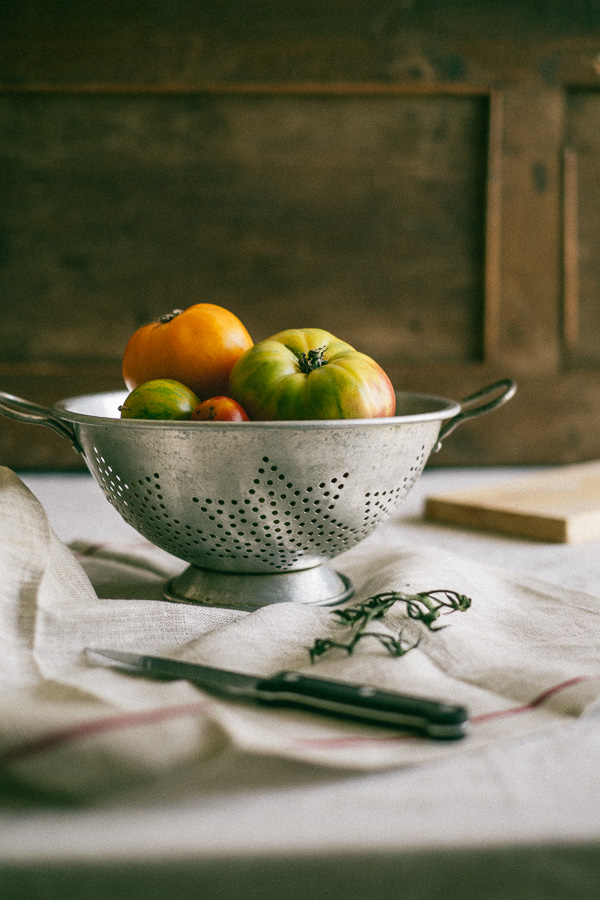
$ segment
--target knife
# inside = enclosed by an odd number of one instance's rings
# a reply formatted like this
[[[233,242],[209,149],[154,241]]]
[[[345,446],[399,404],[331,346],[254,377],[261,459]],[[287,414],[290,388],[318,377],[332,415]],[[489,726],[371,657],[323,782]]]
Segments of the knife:
[[[91,663],[151,676],[191,681],[211,693],[232,699],[249,700],[275,707],[291,707],[419,733],[434,739],[458,739],[466,735],[468,715],[464,707],[439,701],[380,690],[370,686],[309,677],[293,671],[284,671],[265,678],[188,662],[108,649],[86,648],[85,655]]]

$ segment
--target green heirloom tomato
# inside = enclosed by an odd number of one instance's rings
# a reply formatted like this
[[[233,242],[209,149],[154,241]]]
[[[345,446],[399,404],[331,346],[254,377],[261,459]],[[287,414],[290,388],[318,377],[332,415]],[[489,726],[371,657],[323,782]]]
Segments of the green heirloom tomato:
[[[388,376],[374,360],[324,330],[311,328],[302,328],[283,331],[251,347],[239,358],[230,375],[229,394],[246,410],[251,420],[304,420],[364,418],[393,416],[395,411],[395,393]]]
[[[190,419],[193,411],[200,402],[196,394],[184,385],[177,381],[168,379],[154,379],[143,383],[136,387],[127,397],[122,406],[119,407],[121,418],[183,420]]]

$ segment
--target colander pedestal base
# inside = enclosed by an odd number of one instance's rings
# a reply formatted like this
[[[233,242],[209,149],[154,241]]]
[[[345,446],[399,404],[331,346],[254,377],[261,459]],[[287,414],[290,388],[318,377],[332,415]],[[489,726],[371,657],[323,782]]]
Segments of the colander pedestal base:
[[[324,564],[308,569],[270,574],[242,574],[221,572],[190,566],[181,574],[168,582],[163,591],[165,599],[174,602],[197,604],[214,607],[222,607],[250,611],[272,604],[286,602],[314,605],[336,605],[350,598],[353,593],[353,585],[349,579]]]

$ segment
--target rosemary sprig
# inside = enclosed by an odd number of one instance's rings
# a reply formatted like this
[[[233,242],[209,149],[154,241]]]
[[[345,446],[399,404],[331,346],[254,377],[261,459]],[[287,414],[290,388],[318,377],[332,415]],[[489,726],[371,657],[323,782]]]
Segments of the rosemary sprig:
[[[365,630],[372,621],[383,619],[385,615],[396,602],[406,603],[406,612],[409,618],[420,621],[432,632],[440,630],[446,625],[433,626],[439,617],[457,611],[465,611],[472,605],[469,597],[445,588],[412,594],[396,591],[383,592],[373,596],[359,604],[342,610],[332,612],[353,631],[347,643],[327,638],[316,639],[314,645],[308,650],[312,663],[319,656],[334,648],[342,649],[349,655],[353,653],[358,642],[366,637],[376,638],[393,656],[403,656],[418,645],[419,639],[412,643],[404,640],[402,628],[397,636]]]

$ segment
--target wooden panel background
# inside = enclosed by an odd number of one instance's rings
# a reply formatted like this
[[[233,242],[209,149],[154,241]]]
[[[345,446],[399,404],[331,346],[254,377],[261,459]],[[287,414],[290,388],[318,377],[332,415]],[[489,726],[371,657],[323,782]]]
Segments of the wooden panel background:
[[[600,364],[600,109],[600,91],[586,90],[572,90],[567,93],[565,165],[566,235],[573,256],[567,269],[571,323],[569,352],[571,363],[596,367]]]
[[[27,334],[14,319],[0,338],[0,352],[7,361],[116,359],[132,329],[162,312],[208,298],[240,314],[256,341],[286,327],[318,325],[361,347],[386,365],[397,360],[466,361],[483,358],[480,342],[483,280],[487,97],[460,94],[356,93],[339,92],[191,92],[169,94],[39,93],[0,96],[0,126],[7,137],[0,152],[5,233],[4,287],[28,325]]]
[[[132,329],[156,315],[204,299],[230,307],[244,320],[256,341],[285,326],[314,325],[328,328],[381,361],[398,388],[461,397],[500,377],[511,376],[519,383],[518,394],[505,409],[458,429],[431,465],[576,461],[600,456],[600,236],[598,229],[600,114],[600,8],[588,3],[480,2],[379,4],[362,0],[282,3],[266,0],[159,4],[24,0],[8,4],[0,40],[0,388],[45,403],[73,394],[121,386],[120,355]],[[0,419],[0,463],[19,469],[78,467],[69,445],[48,431]]]

